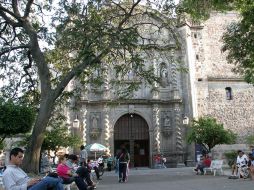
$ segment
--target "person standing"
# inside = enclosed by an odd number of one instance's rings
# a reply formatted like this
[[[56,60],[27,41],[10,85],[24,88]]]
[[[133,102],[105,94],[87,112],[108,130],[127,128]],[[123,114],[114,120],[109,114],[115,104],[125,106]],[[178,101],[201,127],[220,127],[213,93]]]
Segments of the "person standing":
[[[81,149],[80,154],[80,161],[79,159],[80,164],[85,162],[86,164],[87,162],[88,154],[83,144],[82,146],[81,144],[80,151]]]
[[[57,190],[63,190],[62,180],[59,178],[50,177],[48,176],[44,178],[32,178],[34,179],[29,178],[27,174],[20,168],[21,163],[22,164],[24,152],[21,148],[15,148],[11,150],[10,155],[10,159],[9,164],[3,174],[3,183],[5,187],[5,190],[46,190],[49,188],[53,188]]]
[[[124,184],[127,180],[127,171],[130,159],[130,155],[129,154],[125,148],[123,148],[121,152],[118,154],[117,158],[119,161],[119,183],[124,182]]]

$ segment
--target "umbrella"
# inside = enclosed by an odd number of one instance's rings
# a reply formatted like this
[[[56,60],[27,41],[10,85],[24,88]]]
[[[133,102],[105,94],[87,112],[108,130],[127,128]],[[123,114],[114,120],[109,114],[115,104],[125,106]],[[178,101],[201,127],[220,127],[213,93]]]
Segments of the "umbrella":
[[[92,144],[86,145],[85,148],[86,150],[91,152],[95,152],[95,160],[96,158],[96,152],[103,152],[107,151],[107,147],[106,147],[103,145],[98,143],[94,143]]]

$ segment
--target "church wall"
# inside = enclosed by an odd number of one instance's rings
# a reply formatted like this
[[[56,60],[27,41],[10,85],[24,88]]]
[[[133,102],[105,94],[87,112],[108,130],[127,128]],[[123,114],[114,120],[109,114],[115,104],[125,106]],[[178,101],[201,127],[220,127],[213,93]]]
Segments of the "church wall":
[[[238,134],[238,142],[244,142],[245,137],[254,133],[254,121],[252,117],[254,111],[253,107],[254,97],[253,98],[254,90],[252,85],[245,83],[241,77],[231,71],[234,65],[227,63],[226,57],[226,53],[222,52],[221,49],[223,45],[222,38],[223,33],[229,23],[237,19],[238,15],[234,13],[229,13],[225,14],[219,13],[213,13],[210,19],[200,26],[191,28],[192,36],[193,48],[195,52],[195,84],[197,95],[197,104],[198,116],[209,115],[215,117],[219,122],[223,123],[225,128],[231,129]],[[228,87],[232,88],[232,100],[227,100],[226,93],[226,88]]]

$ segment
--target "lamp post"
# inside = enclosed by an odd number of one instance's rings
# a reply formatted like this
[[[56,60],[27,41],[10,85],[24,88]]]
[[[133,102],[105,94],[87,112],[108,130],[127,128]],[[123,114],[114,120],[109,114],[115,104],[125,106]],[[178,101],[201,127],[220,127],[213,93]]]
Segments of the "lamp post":
[[[189,119],[186,115],[183,119],[183,123],[184,125],[188,125],[189,123]]]
[[[73,122],[73,128],[78,129],[79,127],[79,120],[76,118]]]

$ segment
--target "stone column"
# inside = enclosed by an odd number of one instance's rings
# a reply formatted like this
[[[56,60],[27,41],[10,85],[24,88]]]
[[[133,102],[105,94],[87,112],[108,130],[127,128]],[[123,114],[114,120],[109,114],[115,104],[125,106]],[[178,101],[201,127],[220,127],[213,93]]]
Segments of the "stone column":
[[[182,120],[180,112],[180,109],[178,104],[176,104],[175,107],[175,121],[176,131],[175,129],[176,136],[175,134],[176,142],[175,140],[176,144],[176,152],[178,156],[178,162],[183,163],[183,137],[182,124]]]
[[[83,121],[82,120],[83,127],[82,140],[84,145],[86,145],[87,141],[87,137],[86,139],[87,135],[87,110],[86,105],[82,105],[81,109],[81,113]]]
[[[107,105],[105,105],[104,108],[103,113],[104,111],[104,125],[105,137],[104,142],[105,140],[105,146],[109,148],[109,152],[110,150],[110,141],[109,143],[110,135],[110,131],[109,116],[109,109]]]
[[[160,112],[159,108],[157,104],[156,104],[154,105],[153,106],[153,120],[154,132],[154,136],[153,143],[154,141],[153,153],[156,154],[160,153],[160,132],[159,117]]]
[[[152,94],[152,98],[155,99],[159,99],[159,94],[158,90],[159,84],[157,82],[153,82],[153,88],[152,86],[153,89]],[[153,62],[154,72],[155,76],[158,76],[158,64],[156,59],[154,59]]]
[[[109,68],[108,64],[104,64],[103,67],[102,75],[104,83],[103,86],[104,90],[103,88],[103,95],[102,99],[106,99],[106,100],[110,98],[110,94],[109,89],[110,88],[109,85],[109,81],[108,70],[108,66]]]

